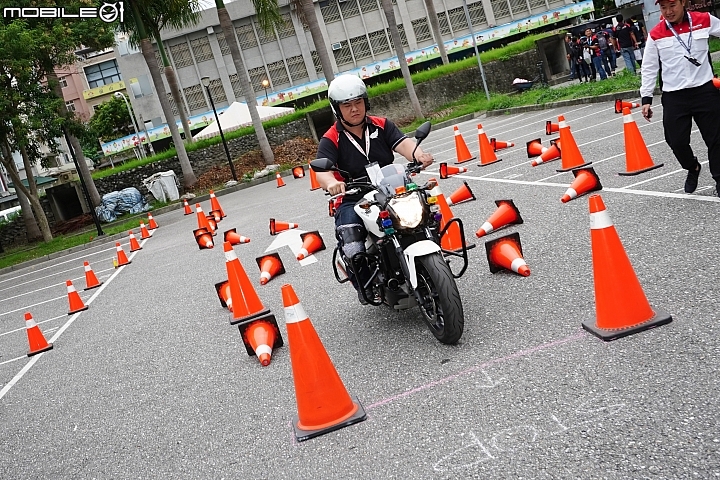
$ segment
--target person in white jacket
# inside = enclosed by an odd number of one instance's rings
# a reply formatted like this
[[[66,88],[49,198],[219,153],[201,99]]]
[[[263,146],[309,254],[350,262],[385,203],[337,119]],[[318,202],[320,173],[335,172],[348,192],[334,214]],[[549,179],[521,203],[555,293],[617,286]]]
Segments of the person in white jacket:
[[[715,194],[720,196],[720,92],[712,83],[713,72],[708,51],[709,35],[720,37],[720,19],[703,12],[689,12],[686,8],[686,0],[658,0],[662,17],[659,23],[649,32],[641,68],[642,82],[640,91],[642,99],[642,114],[649,122],[652,117],[652,101],[657,75],[661,72],[664,137],[682,167],[688,171],[684,189],[686,193],[693,193],[697,188],[701,167],[690,145],[691,126],[694,120],[708,149],[708,157],[710,172],[717,185]]]

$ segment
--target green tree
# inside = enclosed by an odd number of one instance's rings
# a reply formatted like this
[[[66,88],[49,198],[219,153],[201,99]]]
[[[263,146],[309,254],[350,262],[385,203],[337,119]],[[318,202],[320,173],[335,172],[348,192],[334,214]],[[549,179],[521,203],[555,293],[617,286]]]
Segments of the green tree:
[[[105,142],[134,133],[133,121],[129,114],[127,106],[124,100],[118,97],[112,96],[111,99],[106,101],[95,107],[95,111],[92,117],[88,123],[88,127],[95,138],[99,138],[101,142]]]

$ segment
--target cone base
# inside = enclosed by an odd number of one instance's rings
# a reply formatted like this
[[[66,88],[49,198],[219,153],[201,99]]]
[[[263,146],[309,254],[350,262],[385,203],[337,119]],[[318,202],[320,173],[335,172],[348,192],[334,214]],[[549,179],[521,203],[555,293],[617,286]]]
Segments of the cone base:
[[[104,283],[102,282],[99,283],[95,285],[84,288],[84,291],[86,291],[94,289],[99,287]]]
[[[636,325],[622,329],[604,329],[597,327],[595,321],[587,321],[582,323],[582,328],[605,341],[611,341],[643,331],[667,324],[672,323],[672,316],[661,310],[657,309],[652,310],[656,313],[651,319]]]
[[[587,167],[588,166],[592,164],[592,162],[586,162],[586,163],[568,168],[566,168],[556,169],[556,172],[565,172],[574,170]]]
[[[618,173],[618,175],[625,176],[631,176],[647,172],[663,166],[665,165],[661,163],[661,164],[654,165],[646,168],[633,171],[621,172]]]
[[[321,188],[322,187],[317,186],[319,187],[311,188],[310,191],[312,191],[317,190]]]
[[[236,325],[245,321],[253,319],[257,319],[260,317],[266,316],[270,314],[270,309],[265,309],[265,310],[239,318],[233,318],[233,315],[230,316],[230,325]]]
[[[27,356],[30,357],[49,350],[53,349],[53,344],[51,343],[50,342],[47,346],[38,350],[30,352],[27,353]]]
[[[72,315],[72,314],[87,310],[89,308],[86,304],[84,307],[77,309],[69,311],[68,310],[68,315]]]
[[[309,430],[301,429],[298,425],[299,421],[299,417],[296,415],[293,420],[293,427],[297,441],[301,442],[351,425],[366,420],[367,416],[365,411],[361,404],[357,399],[357,398],[351,395],[350,398],[357,407],[357,411],[348,418],[333,425],[325,427],[321,429],[313,430]]]
[[[456,164],[460,164],[468,162],[476,159],[477,157],[474,156],[464,160],[458,160],[454,163]]]
[[[484,163],[479,163],[478,166],[486,166],[502,161],[502,159],[496,159],[496,160]]]
[[[184,213],[185,216],[190,215],[193,213],[191,212],[188,212]]]
[[[130,253],[137,251],[142,250],[142,247],[138,247],[140,248],[132,249],[131,248]]]

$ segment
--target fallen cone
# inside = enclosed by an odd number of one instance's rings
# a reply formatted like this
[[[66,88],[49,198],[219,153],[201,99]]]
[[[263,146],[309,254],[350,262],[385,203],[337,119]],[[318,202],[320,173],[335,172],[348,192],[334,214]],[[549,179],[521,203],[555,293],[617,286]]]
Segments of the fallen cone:
[[[574,170],[572,171],[575,176],[575,179],[565,193],[561,199],[561,203],[566,203],[573,199],[594,191],[601,190],[602,186],[599,178],[592,167]]]
[[[450,176],[458,174],[467,172],[469,170],[464,167],[455,167],[448,164],[444,162],[440,164],[440,179],[446,179]]]
[[[258,360],[262,366],[268,366],[271,362],[271,358],[273,350],[284,345],[276,319],[274,315],[269,315],[260,319],[252,319],[237,325],[249,356],[257,356]]]
[[[324,250],[326,248],[319,231],[314,231],[301,234],[301,238],[303,242],[301,249],[297,256],[297,260],[302,260],[308,256],[313,254],[318,251]]]
[[[285,273],[284,265],[278,253],[270,253],[256,258],[256,261],[261,272],[260,279],[260,284],[263,285],[267,284],[270,280],[278,275]]]
[[[446,199],[448,206],[455,205],[460,203],[475,200],[477,199],[474,195],[467,182],[463,181],[463,185],[456,190]]]
[[[237,234],[235,227],[224,232],[223,238],[225,242],[229,242],[233,246],[235,245],[249,243],[250,239],[247,237]]]
[[[493,137],[494,138],[490,138],[490,143],[493,148],[495,152],[502,149],[513,147],[515,146],[515,144],[511,142],[501,141],[498,140]]]
[[[273,217],[270,220],[270,235],[276,235],[280,232],[290,229],[298,228],[298,224],[279,221],[276,221]]]
[[[193,231],[193,235],[200,250],[205,249],[212,249],[214,246],[212,236],[208,230],[204,228],[200,228]]]
[[[496,273],[504,269],[512,271],[525,277],[529,276],[531,272],[524,259],[523,256],[519,233],[514,233],[485,243],[487,257],[491,273]]]
[[[514,224],[522,224],[523,220],[518,209],[512,200],[496,200],[495,202],[498,208],[496,210],[490,217],[475,233],[477,237],[482,237],[500,228]]]

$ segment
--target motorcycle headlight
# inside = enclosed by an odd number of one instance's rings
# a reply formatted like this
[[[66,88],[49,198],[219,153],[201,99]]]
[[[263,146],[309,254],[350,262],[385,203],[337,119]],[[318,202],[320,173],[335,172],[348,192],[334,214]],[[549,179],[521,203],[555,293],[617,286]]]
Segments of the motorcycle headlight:
[[[418,194],[415,191],[413,194],[392,198],[387,205],[388,210],[390,211],[397,228],[414,228],[418,226],[423,219],[424,211],[424,206]]]

